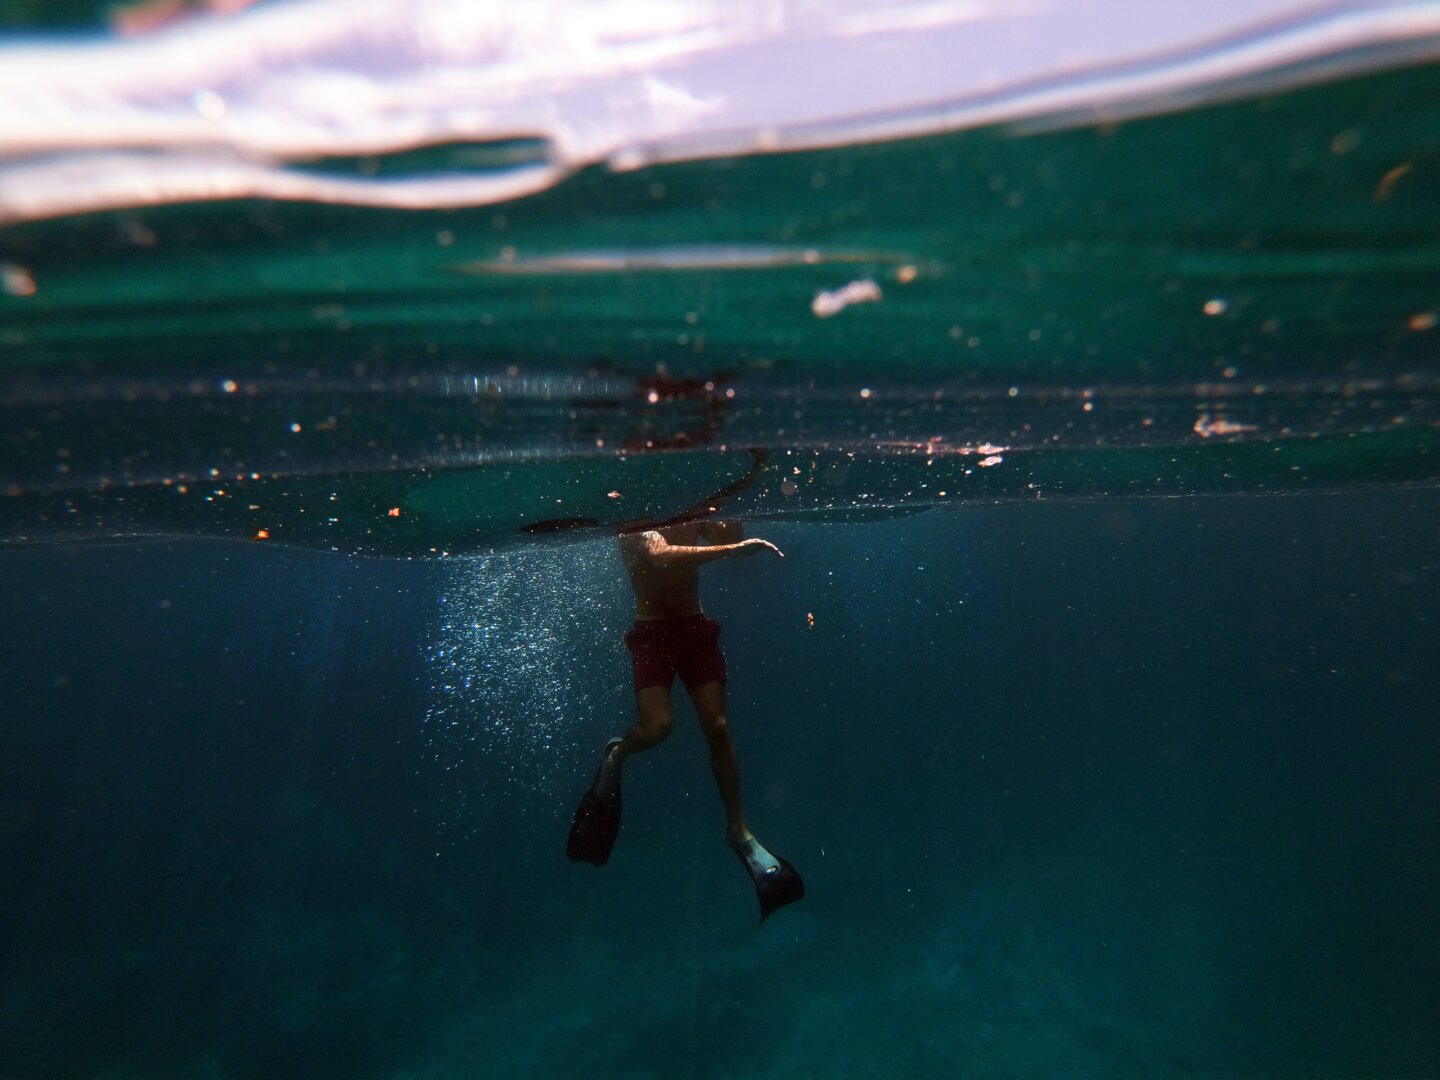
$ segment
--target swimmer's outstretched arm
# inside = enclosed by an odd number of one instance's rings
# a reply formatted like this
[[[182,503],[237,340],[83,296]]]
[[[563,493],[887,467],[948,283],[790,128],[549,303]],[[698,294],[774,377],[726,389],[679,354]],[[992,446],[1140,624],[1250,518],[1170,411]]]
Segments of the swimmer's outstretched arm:
[[[714,544],[703,546],[684,546],[669,544],[660,533],[654,531],[642,533],[637,539],[647,558],[660,565],[698,565],[721,558],[752,555],[768,550],[778,557],[783,557],[783,553],[774,545],[767,541],[752,538],[732,543]]]

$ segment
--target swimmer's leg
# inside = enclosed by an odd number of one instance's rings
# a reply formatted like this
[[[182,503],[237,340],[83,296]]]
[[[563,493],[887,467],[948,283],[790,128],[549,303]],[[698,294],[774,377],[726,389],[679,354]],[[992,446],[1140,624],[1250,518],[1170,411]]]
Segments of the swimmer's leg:
[[[750,833],[744,819],[738,760],[730,734],[726,712],[725,682],[713,681],[687,687],[709,750],[711,769],[724,806],[727,822],[727,840],[733,844],[749,838]]]
[[[636,691],[637,720],[634,726],[627,731],[623,739],[622,756],[650,749],[664,741],[670,734],[673,724],[673,711],[670,686],[650,686]]]
[[[669,687],[654,686],[640,690],[637,694],[638,721],[624,737],[611,739],[605,746],[600,765],[574,816],[567,844],[567,856],[573,861],[585,861],[600,867],[608,861],[619,832],[621,817],[621,772],[624,758],[630,753],[642,751],[657,745],[668,736],[672,725],[672,710]]]
[[[712,771],[724,805],[727,818],[727,841],[745,866],[755,885],[762,921],[779,908],[804,898],[804,885],[801,876],[786,860],[768,851],[751,833],[744,820],[738,763],[726,716],[724,682],[709,682],[688,687],[709,747]]]

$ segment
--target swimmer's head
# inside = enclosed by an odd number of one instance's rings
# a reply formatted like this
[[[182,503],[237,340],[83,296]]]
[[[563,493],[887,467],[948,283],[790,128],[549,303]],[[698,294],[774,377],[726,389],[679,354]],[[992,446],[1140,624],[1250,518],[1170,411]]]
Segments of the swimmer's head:
[[[624,535],[653,530],[661,527],[661,523],[652,518],[642,517],[619,523],[616,527],[617,535]]]

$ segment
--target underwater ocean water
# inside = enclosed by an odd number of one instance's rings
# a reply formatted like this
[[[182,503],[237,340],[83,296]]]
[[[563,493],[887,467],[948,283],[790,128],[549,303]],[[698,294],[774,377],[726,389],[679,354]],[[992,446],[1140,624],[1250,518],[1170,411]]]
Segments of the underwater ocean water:
[[[1085,3],[481,4],[322,0],[0,3],[0,1077],[1407,1077],[1440,1075],[1440,365],[1440,3]],[[603,868],[566,860],[566,832],[604,744],[635,717],[626,633],[634,613],[616,531],[696,513],[733,518],[786,556],[717,562],[701,571],[705,612],[722,625],[730,716],[751,827],[804,875],[805,897],[759,921],[753,883],[730,851],[704,741],[680,690],[671,739],[625,764],[623,826]]]

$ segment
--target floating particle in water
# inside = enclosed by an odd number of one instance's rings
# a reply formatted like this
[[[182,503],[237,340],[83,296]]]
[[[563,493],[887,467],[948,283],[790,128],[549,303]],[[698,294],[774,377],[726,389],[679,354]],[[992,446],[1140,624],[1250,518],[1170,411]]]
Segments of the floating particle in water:
[[[1229,307],[1228,301],[1223,298],[1215,297],[1206,301],[1203,306],[1203,312],[1208,316],[1219,316],[1225,314]]]
[[[901,284],[907,284],[912,282],[918,277],[918,270],[915,266],[906,264],[897,268],[894,275],[897,282]]]
[[[298,422],[292,422],[289,426],[289,431],[294,434],[299,434],[302,430],[302,425]]]
[[[0,288],[7,294],[18,297],[29,297],[35,295],[37,288],[34,278],[30,271],[24,267],[11,263],[0,263]]]
[[[996,454],[991,454],[978,462],[979,466],[988,468],[999,464],[1003,462],[1003,456]]]
[[[401,509],[398,507],[390,507],[387,512],[387,516],[391,518],[397,518],[401,516]]]
[[[607,497],[611,499],[618,499],[622,497],[621,492],[617,490],[613,490],[607,493]]]
[[[269,530],[261,528],[257,530],[252,539],[255,541],[262,541],[268,539],[270,535]]]
[[[813,613],[807,612],[806,619],[807,617],[807,624],[810,629],[813,629],[815,625],[815,621]]]
[[[1435,311],[1426,311],[1417,313],[1411,316],[1407,324],[1409,329],[1416,332],[1432,330],[1440,319]]]
[[[1329,145],[1329,151],[1332,155],[1341,156],[1351,152],[1361,143],[1363,136],[1363,131],[1358,128],[1350,127],[1337,132],[1332,138]]]
[[[223,379],[220,384],[222,391],[228,394],[232,394],[237,391],[238,385],[234,379]]]
[[[781,493],[787,496],[794,496],[798,491],[798,485],[791,479],[786,478],[781,485]]]
[[[1383,175],[1372,194],[1372,201],[1376,203],[1384,203],[1389,199],[1397,182],[1413,170],[1413,163],[1406,162],[1392,168]]]
[[[121,235],[128,241],[140,247],[149,248],[157,245],[158,239],[154,231],[138,218],[127,216],[121,220],[118,226]]]
[[[816,295],[811,304],[812,311],[818,318],[829,318],[853,304],[879,301],[883,294],[877,283],[869,278],[851,282],[841,288],[831,291],[822,291]]]
[[[1203,414],[1194,422],[1193,431],[1204,439],[1214,436],[1235,435],[1257,430],[1256,425],[1242,423],[1231,421],[1222,417],[1213,417],[1209,414]]]

